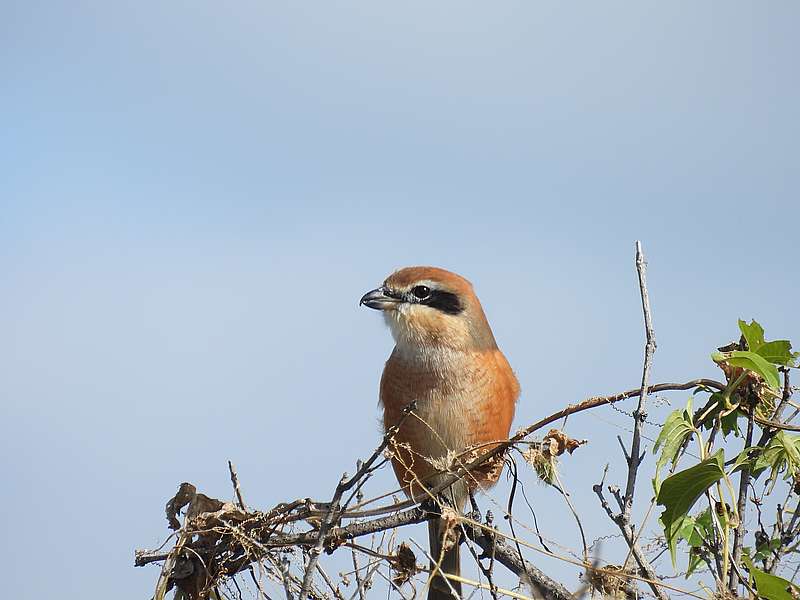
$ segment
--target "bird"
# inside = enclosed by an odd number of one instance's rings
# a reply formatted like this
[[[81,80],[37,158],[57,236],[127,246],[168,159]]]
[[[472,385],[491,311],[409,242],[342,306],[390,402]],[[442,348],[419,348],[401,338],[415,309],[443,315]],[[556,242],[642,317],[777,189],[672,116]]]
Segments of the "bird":
[[[414,266],[397,269],[378,287],[364,294],[359,304],[382,312],[395,343],[381,376],[379,395],[384,431],[400,426],[394,436],[392,464],[396,476],[406,495],[417,502],[429,499],[429,491],[451,478],[445,471],[466,449],[477,448],[484,452],[494,446],[489,443],[507,440],[521,387],[508,361],[498,346],[481,304],[470,282],[460,275],[438,267]],[[452,600],[461,596],[461,582],[441,576],[445,574],[460,576],[459,544],[446,536],[453,526],[443,515],[428,522],[432,575],[429,579],[428,600]],[[442,497],[452,510],[462,513],[471,491],[493,485],[500,476],[501,467],[467,474],[443,492]]]

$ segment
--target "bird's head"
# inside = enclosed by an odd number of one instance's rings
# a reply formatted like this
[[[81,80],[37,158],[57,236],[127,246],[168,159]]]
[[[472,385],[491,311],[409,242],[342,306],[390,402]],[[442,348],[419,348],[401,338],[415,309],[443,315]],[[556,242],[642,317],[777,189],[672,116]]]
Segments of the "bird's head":
[[[421,266],[398,269],[386,279],[381,286],[365,294],[360,300],[360,304],[383,312],[398,347],[413,349],[417,347],[433,348],[438,347],[459,350],[483,350],[496,348],[496,343],[481,306],[470,282],[458,275],[440,268]]]

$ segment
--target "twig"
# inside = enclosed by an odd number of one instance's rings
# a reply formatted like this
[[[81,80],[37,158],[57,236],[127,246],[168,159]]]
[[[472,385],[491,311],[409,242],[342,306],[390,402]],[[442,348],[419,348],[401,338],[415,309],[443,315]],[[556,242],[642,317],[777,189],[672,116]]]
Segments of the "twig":
[[[336,587],[322,566],[318,563],[316,568],[331,591],[338,600],[345,600],[339,589],[337,585]]]
[[[528,581],[544,600],[574,600],[572,594],[562,585],[549,577],[514,550],[509,547],[503,540],[499,539],[483,526],[474,522],[466,521],[464,529],[468,537],[488,554],[492,554],[495,560],[500,563],[520,577],[526,577]]]
[[[627,458],[628,466],[628,473],[625,492],[623,518],[629,524],[633,502],[638,469],[641,463],[640,451],[641,439],[641,425],[646,417],[645,408],[647,398],[649,377],[653,357],[656,347],[655,335],[652,323],[649,298],[646,280],[646,265],[640,241],[636,241],[636,250],[635,259],[644,319],[646,338],[642,376],[638,405],[634,413],[634,426],[631,449]]]
[[[231,480],[237,500],[237,503],[240,508],[245,511],[247,510],[241,491],[237,473],[235,467],[232,462],[228,459],[228,464],[230,475]]]
[[[366,571],[363,579],[360,579],[358,584],[356,593],[352,596],[351,600],[357,595],[361,599],[366,598],[366,591],[368,587],[371,587],[374,574],[379,571],[382,563],[381,561],[376,561],[366,566]]]
[[[319,527],[316,544],[309,551],[309,560],[306,566],[299,594],[299,600],[303,600],[307,597],[310,587],[312,577],[319,559],[320,554],[324,545],[326,536],[332,527],[339,511],[339,504],[341,497],[345,490],[345,486],[348,482],[348,476],[345,472],[336,488],[328,510]]]
[[[489,586],[489,590],[493,600],[499,600],[497,592],[497,586],[494,582],[493,575],[494,557],[493,553],[488,556],[490,561],[488,567],[484,566],[481,559],[470,544],[465,544],[468,550],[475,560],[476,563],[482,573],[486,578]],[[474,510],[473,513],[476,520],[480,518],[480,510]],[[464,531],[464,524],[460,522],[460,527],[466,538],[466,531]],[[485,552],[481,555],[486,556]]]
[[[259,594],[258,598],[262,597],[268,600],[271,600],[270,596],[265,592],[262,586],[260,581],[261,573],[263,568],[262,564],[259,560],[257,563],[259,568],[259,577],[257,578],[254,571],[252,563],[249,565],[248,570],[253,581]]]
[[[278,561],[278,569],[281,576],[281,580],[284,588],[287,600],[294,600],[294,596],[291,590],[291,586],[290,575],[288,567],[288,559],[284,558]]]
[[[588,564],[578,558],[572,559],[545,551],[527,542],[521,541],[522,545],[544,555],[561,560],[564,562],[584,568],[593,568],[595,571],[612,575],[616,577],[623,577],[634,580],[653,584],[665,589],[673,591],[685,596],[689,596],[703,600],[707,599],[688,590],[682,589],[669,584],[664,583],[662,579],[655,579],[649,580],[640,574],[630,573],[620,574],[618,568],[605,567],[595,568],[593,563]],[[487,529],[487,526],[472,520],[468,517],[464,517],[464,522],[468,523],[475,527],[482,529]],[[510,539],[509,535],[497,530],[491,530],[495,536]]]
[[[558,488],[564,499],[576,522],[578,527],[582,543],[583,551],[583,560],[588,563],[592,561],[590,561],[583,525],[578,514],[569,498],[569,494],[560,479],[557,470],[554,468],[553,473],[558,484],[559,488]]]
[[[394,589],[401,597],[404,600],[410,600],[406,596],[402,589],[389,577],[382,573],[380,569],[375,572],[388,583],[390,587]]]
[[[451,579],[458,580],[457,576],[442,572],[440,568],[441,559],[437,560],[422,546],[412,538],[409,539],[428,560],[432,569],[425,569],[429,576],[426,585],[426,590],[429,589],[435,576],[440,576],[449,589],[449,593],[457,600],[463,600],[460,593],[456,590],[451,582]]]
[[[603,491],[602,481],[600,484],[595,484],[592,489],[598,497],[602,507],[610,518],[619,528],[629,548],[641,571],[644,575],[647,583],[658,600],[668,600],[668,598],[661,589],[658,583],[656,574],[652,566],[643,553],[634,534],[629,522],[625,520],[624,513],[614,514],[613,510],[605,498]],[[605,478],[605,471],[603,478]]]
[[[386,448],[406,419],[416,409],[416,402],[412,402],[404,408],[404,415],[395,426],[387,430],[380,445],[375,450],[371,456],[358,468],[354,476],[348,479],[346,472],[342,477],[337,485],[329,508],[320,525],[316,544],[309,551],[309,562],[306,567],[298,600],[304,600],[307,596],[313,574],[328,533],[331,529],[334,521],[341,516],[341,508],[339,504],[343,494],[355,486],[362,478],[368,474],[373,464]]]
[[[789,368],[784,371],[784,385],[781,399],[772,416],[771,422],[762,420],[754,416],[757,423],[768,428],[764,428],[756,446],[761,447],[765,447],[774,436],[778,433],[778,429],[782,428],[786,425],[778,421],[786,404],[790,401],[792,394],[792,390],[789,379],[790,375]],[[791,421],[791,416],[787,421]]]
[[[351,548],[352,560],[354,568],[354,573],[356,580],[357,592],[360,600],[366,600],[365,595],[365,591],[363,587],[362,578],[360,572],[361,567],[359,564],[356,552],[354,548]]]

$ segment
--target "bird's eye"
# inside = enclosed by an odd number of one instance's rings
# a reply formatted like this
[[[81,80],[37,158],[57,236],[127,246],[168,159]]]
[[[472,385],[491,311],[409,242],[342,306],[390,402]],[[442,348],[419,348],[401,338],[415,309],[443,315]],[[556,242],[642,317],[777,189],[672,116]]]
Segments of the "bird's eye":
[[[419,299],[423,299],[427,298],[430,294],[431,290],[426,286],[422,285],[418,285],[411,289],[412,293],[415,297]]]

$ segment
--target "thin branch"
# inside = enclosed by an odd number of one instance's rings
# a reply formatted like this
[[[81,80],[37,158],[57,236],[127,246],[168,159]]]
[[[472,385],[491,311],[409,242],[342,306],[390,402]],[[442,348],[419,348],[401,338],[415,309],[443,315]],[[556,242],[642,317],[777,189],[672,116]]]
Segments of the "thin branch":
[[[569,494],[559,477],[557,469],[553,469],[553,473],[558,484],[558,488],[557,488],[563,497],[577,524],[582,543],[583,551],[583,558],[586,563],[591,563],[589,556],[584,529],[582,523],[578,514],[569,498]]]
[[[628,473],[625,492],[625,504],[623,514],[625,521],[629,523],[634,498],[637,475],[640,464],[641,427],[646,416],[645,409],[648,391],[649,376],[653,357],[656,347],[655,335],[652,323],[649,298],[646,280],[646,264],[642,250],[641,243],[637,240],[635,259],[644,319],[646,338],[642,376],[638,405],[634,413],[634,428],[630,453],[627,458],[628,464]]]
[[[643,553],[629,523],[624,517],[624,513],[614,514],[613,510],[605,498],[603,491],[602,481],[600,484],[595,484],[592,489],[598,497],[602,507],[613,522],[617,525],[629,547],[631,553],[636,561],[650,588],[658,600],[668,600],[668,597],[663,591],[658,583],[657,576],[654,569]]]
[[[416,408],[416,402],[412,402],[403,409],[403,416],[395,426],[386,431],[381,443],[367,460],[357,468],[356,474],[351,478],[347,479],[347,474],[343,475],[335,491],[328,510],[320,524],[317,541],[313,548],[309,552],[309,561],[305,571],[299,595],[299,600],[304,600],[307,596],[315,569],[327,535],[335,522],[341,515],[341,508],[339,504],[343,494],[351,489],[359,483],[361,479],[368,475],[373,464],[389,444],[406,419]]]
[[[365,591],[363,587],[362,578],[360,572],[361,567],[358,561],[357,555],[355,549],[351,547],[352,561],[354,569],[354,574],[356,581],[357,592],[359,596],[360,600],[366,600]]]
[[[648,584],[658,600],[667,600],[667,597],[655,582],[656,578],[654,569],[643,553],[631,525],[631,516],[638,470],[644,456],[641,452],[641,427],[646,418],[645,407],[648,393],[652,388],[648,386],[653,355],[656,348],[655,335],[653,327],[646,278],[646,264],[640,241],[637,240],[635,257],[644,321],[646,341],[644,352],[644,360],[638,404],[633,413],[634,425],[630,452],[627,452],[621,438],[617,436],[628,467],[627,479],[624,496],[620,496],[618,488],[609,488],[620,507],[620,514],[615,514],[606,500],[603,491],[603,483],[592,486],[603,508],[614,523],[618,526],[629,548],[629,554],[633,556],[642,572],[648,580]]]
[[[288,561],[285,557],[278,562],[278,570],[280,574],[286,597],[287,600],[294,600],[294,596],[291,589],[291,585]]]
[[[525,577],[543,600],[574,600],[573,595],[562,585],[549,577],[510,547],[502,540],[493,535],[490,531],[474,522],[467,521],[464,528],[467,536],[487,554],[493,555],[495,560],[520,577]]]
[[[369,521],[351,523],[344,527],[332,527],[324,538],[324,547],[334,547],[349,540],[395,528],[423,522],[438,516],[418,506],[411,509]],[[281,536],[266,534],[262,540],[248,540],[252,543],[257,543],[259,550],[264,551],[269,549],[293,546],[308,546],[315,545],[318,540],[318,530],[314,530],[303,533],[282,535]],[[136,556],[135,566],[140,567],[153,562],[160,562],[169,557],[170,553],[139,551]],[[206,555],[210,550],[205,549]]]
[[[345,486],[348,482],[347,474],[345,472],[336,488],[328,510],[319,527],[316,543],[309,551],[309,560],[307,564],[299,594],[299,600],[303,600],[307,597],[311,584],[312,577],[319,559],[320,554],[324,545],[326,536],[332,527],[335,519],[339,510],[339,504],[341,497],[345,490]]]
[[[318,562],[317,566],[317,570],[334,595],[338,600],[345,600],[339,589],[337,585],[336,587],[322,566]]]
[[[231,481],[237,500],[237,505],[243,510],[247,510],[241,491],[237,473],[235,467],[232,462],[228,459],[228,466],[230,474]]]
[[[737,511],[739,520],[734,530],[734,547],[732,559],[733,564],[737,567],[741,559],[744,536],[745,536],[745,519],[747,503],[747,490],[750,480],[751,474],[749,465],[745,464],[741,472],[739,484],[737,507]],[[749,448],[752,443],[754,423],[753,413],[755,408],[751,407],[748,418],[747,429],[744,447]],[[730,572],[729,587],[730,591],[735,595],[737,586],[737,577],[736,568]]]

